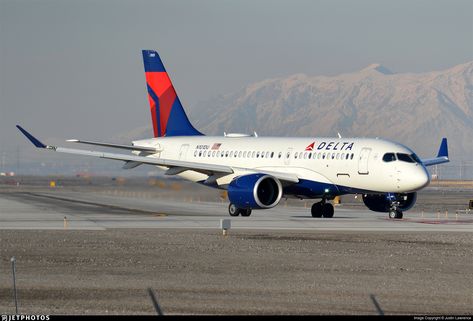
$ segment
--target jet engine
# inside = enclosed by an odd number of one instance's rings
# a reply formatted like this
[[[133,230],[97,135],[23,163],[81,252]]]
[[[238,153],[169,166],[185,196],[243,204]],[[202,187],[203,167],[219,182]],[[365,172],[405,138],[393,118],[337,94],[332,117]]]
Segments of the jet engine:
[[[399,202],[398,209],[402,211],[406,211],[413,207],[416,201],[417,193],[413,192],[414,193],[398,193],[376,194],[363,194],[363,202],[370,210],[378,212],[389,212],[392,202]]]
[[[260,209],[272,208],[278,204],[282,196],[282,186],[279,180],[272,176],[264,174],[250,174],[248,175],[240,176],[233,179],[228,187],[228,195],[230,202],[234,204],[239,208],[262,208]]]

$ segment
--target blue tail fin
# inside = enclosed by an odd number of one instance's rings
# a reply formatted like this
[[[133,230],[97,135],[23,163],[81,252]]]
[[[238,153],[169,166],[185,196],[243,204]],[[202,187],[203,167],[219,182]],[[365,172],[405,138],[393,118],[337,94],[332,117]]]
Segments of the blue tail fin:
[[[188,136],[203,135],[192,126],[176,93],[169,77],[157,52],[152,50],[142,50],[145,72],[147,85],[148,97],[150,105],[154,133],[154,137],[173,136]]]

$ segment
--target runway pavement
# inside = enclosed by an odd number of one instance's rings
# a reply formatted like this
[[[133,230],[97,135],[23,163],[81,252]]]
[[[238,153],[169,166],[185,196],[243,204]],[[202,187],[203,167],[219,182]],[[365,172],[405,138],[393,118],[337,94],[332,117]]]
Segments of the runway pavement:
[[[334,218],[312,218],[304,202],[283,202],[273,209],[256,211],[249,217],[229,217],[225,200],[205,201],[218,194],[214,190],[184,189],[177,191],[159,188],[151,192],[149,187],[84,186],[51,188],[37,186],[0,186],[0,271],[11,270],[10,257],[16,257],[20,314],[155,314],[146,290],[149,286],[156,291],[162,308],[166,314],[430,314],[471,314],[473,305],[472,247],[473,214],[457,213],[452,208],[460,208],[469,197],[468,192],[454,195],[433,190],[419,197],[420,203],[401,220],[389,220],[386,214],[368,211],[359,201],[336,206]],[[0,311],[14,313],[10,273],[0,274],[0,304]],[[232,228],[225,238],[218,229],[222,218],[231,219]],[[449,202],[450,213],[436,211]]]
[[[350,209],[336,205],[334,218],[311,218],[309,208],[280,205],[270,210],[254,210],[250,217],[229,217],[226,202],[185,202],[169,199],[147,199],[132,197],[123,197],[66,190],[21,189],[21,190],[0,191],[0,229],[79,229],[100,230],[118,228],[198,228],[211,229],[219,227],[220,219],[231,219],[232,229],[299,230],[366,231],[397,231],[401,232],[416,231],[473,232],[473,214],[449,212],[432,212],[406,211],[403,220],[392,220],[387,218],[387,214],[371,212],[367,209]]]

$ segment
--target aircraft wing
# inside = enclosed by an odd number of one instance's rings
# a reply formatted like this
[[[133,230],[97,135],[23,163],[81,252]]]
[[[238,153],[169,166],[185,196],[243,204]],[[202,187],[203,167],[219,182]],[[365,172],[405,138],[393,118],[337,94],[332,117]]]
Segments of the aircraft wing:
[[[66,141],[69,142],[79,143],[106,147],[115,148],[128,150],[137,151],[150,152],[155,153],[159,151],[155,148],[151,147],[138,146],[130,145],[126,145],[114,144],[98,142],[91,141],[87,141],[75,139],[70,139]]]
[[[43,143],[20,126],[18,124],[17,127],[36,147],[62,153],[72,154],[97,157],[107,159],[118,160],[126,162],[123,168],[132,168],[142,164],[170,167],[166,174],[173,175],[189,170],[199,172],[210,176],[217,175],[221,176],[235,173],[236,171],[255,172],[271,175],[281,180],[291,183],[296,183],[299,181],[298,176],[294,174],[269,171],[262,171],[244,168],[233,168],[229,166],[213,164],[205,164],[194,162],[156,158],[151,155],[145,156],[139,156],[104,152],[83,150],[52,146],[47,145]],[[120,148],[127,147],[124,149],[141,150],[132,146],[108,144],[86,141],[95,145]],[[84,141],[72,140],[75,142],[86,142]]]
[[[424,166],[430,166],[449,162],[447,138],[443,138],[439,149],[437,157],[428,159],[423,159],[421,160]]]

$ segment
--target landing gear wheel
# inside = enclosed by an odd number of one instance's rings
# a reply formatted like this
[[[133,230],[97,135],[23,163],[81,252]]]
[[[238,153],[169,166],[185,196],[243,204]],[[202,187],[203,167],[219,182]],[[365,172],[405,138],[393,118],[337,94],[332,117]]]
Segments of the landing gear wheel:
[[[322,214],[324,218],[332,218],[334,214],[334,209],[333,205],[329,203],[325,203],[322,208]]]
[[[241,211],[239,208],[237,208],[235,204],[230,203],[228,209],[230,216],[234,216],[235,217],[240,215]]]
[[[250,216],[252,212],[252,210],[250,209],[240,209],[241,216],[246,217]]]
[[[311,210],[312,217],[322,217],[322,210],[323,206],[321,202],[317,202],[312,205]]]
[[[402,219],[403,218],[403,214],[401,210],[397,209],[399,210],[396,210],[396,217],[394,218],[398,219]]]
[[[397,209],[393,209],[389,211],[389,218],[392,219],[401,219],[403,218],[403,214],[401,210]]]

